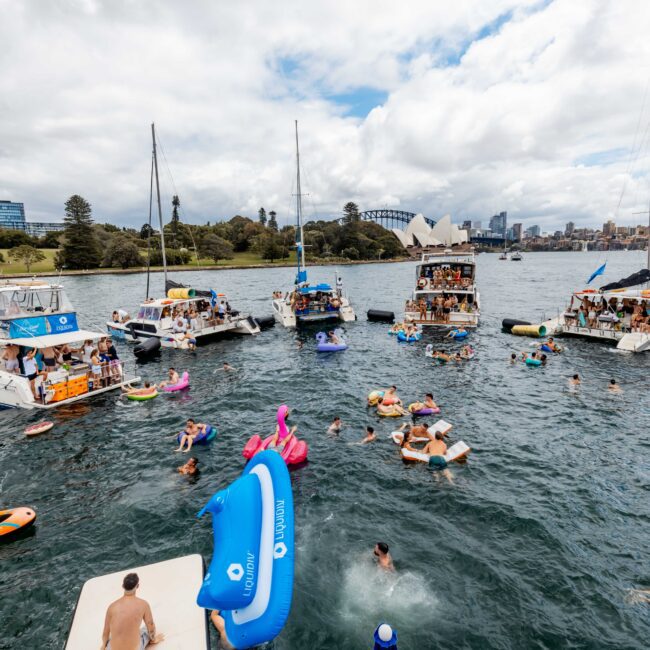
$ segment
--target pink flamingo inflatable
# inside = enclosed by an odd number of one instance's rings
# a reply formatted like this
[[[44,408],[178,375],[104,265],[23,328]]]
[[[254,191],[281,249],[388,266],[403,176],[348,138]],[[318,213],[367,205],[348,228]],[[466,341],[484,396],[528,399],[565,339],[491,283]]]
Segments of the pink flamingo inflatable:
[[[289,412],[289,408],[285,405],[281,405],[277,412],[278,433],[275,445],[270,446],[274,440],[275,434],[269,436],[262,440],[260,436],[256,434],[251,437],[245,446],[243,452],[243,456],[248,459],[252,458],[255,454],[268,448],[277,450],[288,465],[301,463],[307,458],[308,450],[306,442],[297,439],[294,433],[287,442],[282,443],[290,434],[286,424],[286,418]]]

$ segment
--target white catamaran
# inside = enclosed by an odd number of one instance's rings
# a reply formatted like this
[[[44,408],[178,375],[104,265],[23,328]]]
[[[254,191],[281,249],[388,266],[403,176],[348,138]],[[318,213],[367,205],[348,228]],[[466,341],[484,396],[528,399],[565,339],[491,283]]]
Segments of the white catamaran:
[[[151,176],[149,225],[151,226],[151,213],[153,182],[155,177],[165,289],[165,297],[156,299],[149,298],[149,267],[147,273],[146,300],[140,305],[136,318],[122,318],[118,316],[106,323],[109,333],[115,338],[135,343],[157,338],[162,347],[183,349],[219,338],[227,334],[258,334],[261,330],[254,318],[232,309],[226,295],[212,290],[195,290],[167,279],[167,265],[158,173],[155,127],[152,123],[152,138],[153,142]]]
[[[47,409],[75,402],[140,381],[140,377],[127,374],[121,360],[109,352],[108,357],[93,357],[93,350],[98,348],[97,342],[106,336],[102,333],[79,329],[77,316],[61,285],[42,282],[27,282],[13,281],[0,286],[0,346],[2,350],[2,365],[0,369],[0,407],[15,407],[27,409]]]
[[[299,323],[305,324],[316,321],[329,320],[337,320],[345,322],[354,321],[356,316],[347,296],[343,292],[342,283],[337,273],[335,288],[328,284],[310,285],[307,280],[307,272],[305,264],[305,253],[301,193],[300,164],[298,134],[298,125],[296,120],[295,125],[297,176],[297,197],[296,206],[297,216],[296,243],[298,268],[293,291],[284,294],[277,292],[273,296],[272,306],[275,319],[285,327],[295,327]]]

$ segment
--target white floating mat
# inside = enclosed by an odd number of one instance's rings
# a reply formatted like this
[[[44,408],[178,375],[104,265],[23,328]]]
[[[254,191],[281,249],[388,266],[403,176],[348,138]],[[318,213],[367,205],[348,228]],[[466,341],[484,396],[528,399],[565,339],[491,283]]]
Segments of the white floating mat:
[[[462,441],[458,441],[447,450],[444,457],[447,462],[451,462],[460,458],[468,454],[472,450],[467,444]],[[429,459],[429,455],[421,452],[416,452],[406,449],[402,449],[401,452],[403,459],[413,461],[418,461],[428,463]]]
[[[123,595],[122,580],[128,573],[135,572],[139,575],[140,585],[136,595],[150,603],[157,632],[165,635],[164,641],[150,647],[159,650],[209,650],[206,611],[196,604],[196,597],[203,580],[204,570],[202,556],[195,554],[140,567],[126,568],[114,573],[89,579],[83,586],[77,603],[65,650],[87,650],[100,647],[106,611],[109,605]]]

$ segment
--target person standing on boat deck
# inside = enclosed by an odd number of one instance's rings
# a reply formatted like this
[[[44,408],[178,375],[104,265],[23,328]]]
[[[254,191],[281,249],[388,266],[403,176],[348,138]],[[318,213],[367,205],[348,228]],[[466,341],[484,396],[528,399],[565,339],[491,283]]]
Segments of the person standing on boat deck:
[[[150,606],[147,601],[136,596],[136,592],[139,586],[138,574],[130,573],[125,576],[122,585],[125,594],[109,606],[106,612],[101,649],[112,650],[143,650],[150,645],[156,644],[164,640],[164,634],[157,633]],[[146,629],[142,631],[140,625],[144,621]]]
[[[338,296],[342,298],[343,287],[343,283],[342,279],[340,275],[337,275],[336,280],[336,291]]]
[[[56,355],[55,351],[53,347],[47,347],[42,350],[42,358],[43,364],[47,371],[50,372],[56,370],[57,364],[56,359]]]
[[[35,397],[38,398],[35,387],[35,381],[40,373],[35,361],[36,349],[32,347],[22,359],[24,371],[25,375],[30,382],[31,389]]]
[[[5,363],[5,370],[8,372],[12,372],[20,375],[20,365],[18,359],[19,350],[18,346],[12,344],[8,344],[5,349],[2,357]]]

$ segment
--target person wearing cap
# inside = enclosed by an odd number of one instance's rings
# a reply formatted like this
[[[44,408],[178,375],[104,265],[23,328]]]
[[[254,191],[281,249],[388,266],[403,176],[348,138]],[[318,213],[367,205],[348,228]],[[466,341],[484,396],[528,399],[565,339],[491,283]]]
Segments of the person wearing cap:
[[[136,596],[136,592],[139,587],[139,576],[135,573],[128,573],[123,580],[122,586],[124,593],[122,597],[112,603],[107,609],[102,639],[101,649],[112,650],[143,650],[149,646],[156,644],[164,640],[164,634],[157,633],[150,606],[147,601]],[[140,629],[143,621],[147,629]]]

